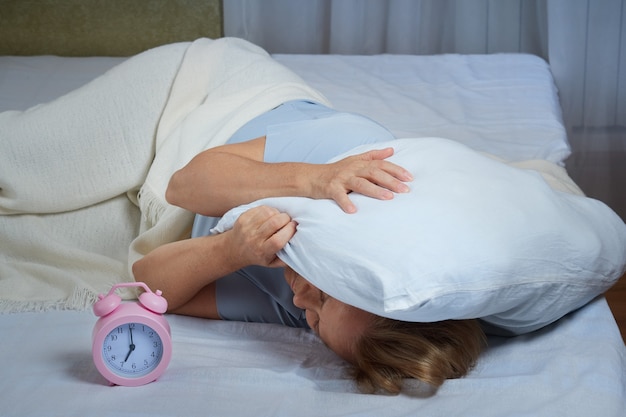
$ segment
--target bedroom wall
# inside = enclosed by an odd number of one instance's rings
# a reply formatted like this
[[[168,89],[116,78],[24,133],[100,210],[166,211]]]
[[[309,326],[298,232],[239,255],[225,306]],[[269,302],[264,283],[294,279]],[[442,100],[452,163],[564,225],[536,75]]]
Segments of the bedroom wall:
[[[196,39],[200,37],[218,37],[222,35],[222,0],[7,0],[0,0],[0,55],[22,55],[51,54],[67,56],[101,55],[108,56],[128,56],[161,44]]]

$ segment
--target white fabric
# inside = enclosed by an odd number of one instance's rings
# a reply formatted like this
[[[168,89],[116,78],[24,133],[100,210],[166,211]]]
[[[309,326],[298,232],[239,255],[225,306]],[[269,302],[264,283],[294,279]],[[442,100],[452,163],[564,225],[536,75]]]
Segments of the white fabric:
[[[325,102],[324,97],[304,84],[299,77],[270,58],[265,51],[242,40],[225,38],[220,40],[201,39],[194,42],[162,46],[131,58],[92,82],[54,101],[23,111],[8,111],[0,114],[0,225],[2,229],[0,273],[0,310],[59,307],[78,308],[91,304],[97,293],[116,281],[131,279],[128,265],[160,244],[180,239],[190,228],[194,215],[166,203],[165,192],[170,176],[201,150],[224,143],[244,123],[285,101],[303,99]],[[137,233],[128,253],[123,251]],[[141,212],[140,219],[132,203],[137,203]],[[114,240],[100,244],[105,237]],[[99,249],[107,245],[112,251]]]
[[[37,104],[46,103],[62,96],[67,93],[92,81],[115,66],[120,64],[128,59],[119,57],[65,57],[45,55],[41,56],[0,56],[0,108],[0,112],[11,110],[25,110]]]
[[[215,228],[218,233],[230,229],[240,214],[254,206],[269,205],[287,213],[298,223],[298,231],[278,256],[311,283],[337,299],[378,315],[406,321],[428,322],[452,319],[478,318],[514,334],[530,332],[553,322],[606,291],[626,271],[626,225],[608,206],[594,199],[553,190],[537,172],[513,167],[480,154],[457,142],[439,138],[421,138],[362,145],[336,158],[389,146],[396,150],[389,160],[409,170],[414,176],[409,193],[396,195],[392,201],[382,201],[354,194],[350,197],[358,208],[357,214],[346,214],[331,200],[314,200],[300,197],[268,198],[229,211]]]
[[[170,365],[159,381],[140,387],[110,387],[98,373],[91,359],[91,330],[97,318],[89,312],[64,311],[0,315],[0,332],[3,336],[2,350],[9,359],[3,363],[0,391],[1,414],[8,416],[126,417],[139,416],[291,416],[312,417],[326,416],[393,417],[409,416],[450,417],[495,417],[510,416],[533,417],[622,417],[626,395],[626,351],[606,302],[600,298],[554,325],[530,335],[511,338],[489,338],[490,347],[467,377],[446,382],[434,396],[422,387],[408,384],[414,389],[398,396],[360,395],[344,372],[344,364],[310,332],[277,325],[213,321],[179,316],[167,316],[172,329],[173,353]]]
[[[368,116],[389,128],[396,137],[443,137],[456,140],[476,150],[488,152],[511,161],[543,159],[560,164],[570,155],[570,149],[562,122],[557,92],[547,62],[535,56],[522,54],[417,56],[403,55],[358,56],[320,55],[273,55],[280,62],[302,76],[307,83],[323,92],[337,109],[353,111]]]
[[[547,36],[543,26],[548,21],[552,24],[555,17],[546,15],[546,3],[553,4],[563,0],[533,0],[494,2],[479,0],[382,0],[378,1],[356,0],[292,0],[288,5],[280,0],[266,0],[262,5],[254,0],[230,0],[224,3],[224,30],[227,36],[238,36],[256,43],[273,52],[294,54],[303,53],[332,54],[379,54],[383,53],[429,55],[444,53],[462,53],[527,52],[539,55],[546,52]],[[565,0],[576,5],[570,8],[580,12],[582,1]]]

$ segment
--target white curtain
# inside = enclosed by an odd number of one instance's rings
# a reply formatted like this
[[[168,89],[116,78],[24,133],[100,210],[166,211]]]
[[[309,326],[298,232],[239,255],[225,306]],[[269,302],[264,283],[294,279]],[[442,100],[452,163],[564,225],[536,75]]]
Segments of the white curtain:
[[[225,30],[227,35],[239,36],[255,41],[272,52],[295,53],[375,54],[380,53],[421,54],[454,53],[485,53],[526,50],[539,54],[545,54],[547,42],[544,31],[545,1],[503,0],[284,0],[225,0]]]
[[[411,54],[524,52],[539,55],[550,63],[558,87],[565,120],[571,140],[577,141],[581,131],[587,132],[599,129],[612,132],[611,139],[593,145],[602,147],[625,146],[626,106],[626,8],[623,0],[224,0],[225,35],[246,38],[273,53],[338,54],[376,54],[380,53]]]

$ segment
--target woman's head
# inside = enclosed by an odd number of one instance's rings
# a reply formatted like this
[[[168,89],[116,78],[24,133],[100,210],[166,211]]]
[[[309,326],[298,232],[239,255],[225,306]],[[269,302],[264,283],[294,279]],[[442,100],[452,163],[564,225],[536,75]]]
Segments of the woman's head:
[[[406,377],[418,379],[438,388],[446,379],[462,377],[472,368],[486,343],[485,335],[476,320],[453,320],[431,323],[419,323],[399,321],[377,316],[339,301],[321,291],[291,269],[285,268],[285,278],[294,293],[293,301],[296,306],[305,310],[307,323],[317,333],[327,346],[353,365],[353,374],[361,389],[366,392],[384,391],[398,394]]]
[[[355,354],[354,350],[358,340],[374,320],[376,316],[365,311],[341,302],[334,298],[329,296],[310,283],[290,268],[285,268],[285,277],[294,294],[293,300],[294,306],[306,310],[306,319],[309,326],[315,331],[328,347],[348,362],[352,362]]]

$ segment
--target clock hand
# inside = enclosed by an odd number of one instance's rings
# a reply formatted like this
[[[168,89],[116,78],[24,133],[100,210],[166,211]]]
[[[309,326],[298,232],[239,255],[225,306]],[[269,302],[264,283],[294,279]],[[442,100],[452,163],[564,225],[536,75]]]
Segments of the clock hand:
[[[129,324],[130,341],[131,343],[129,346],[129,351],[125,358],[124,362],[126,362],[133,351],[135,350],[135,346],[133,342],[133,338],[132,329]]]

